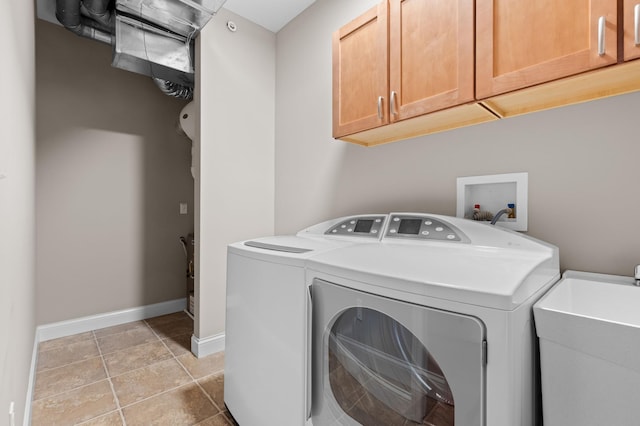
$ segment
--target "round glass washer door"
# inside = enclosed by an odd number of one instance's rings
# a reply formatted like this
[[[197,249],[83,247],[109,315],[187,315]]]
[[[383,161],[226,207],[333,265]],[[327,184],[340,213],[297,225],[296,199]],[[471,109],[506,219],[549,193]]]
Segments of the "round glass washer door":
[[[361,424],[381,423],[385,424],[402,423],[407,425],[432,424],[440,426],[454,426],[454,397],[445,376],[438,364],[418,338],[396,320],[381,312],[367,308],[349,308],[340,314],[331,329],[328,342],[328,356],[329,384],[337,402],[344,411]]]
[[[345,425],[388,426],[392,425],[473,426],[484,425],[484,364],[483,351],[485,335],[484,325],[476,318],[373,295],[316,279],[312,286],[313,310],[313,395],[312,414],[314,426]]]

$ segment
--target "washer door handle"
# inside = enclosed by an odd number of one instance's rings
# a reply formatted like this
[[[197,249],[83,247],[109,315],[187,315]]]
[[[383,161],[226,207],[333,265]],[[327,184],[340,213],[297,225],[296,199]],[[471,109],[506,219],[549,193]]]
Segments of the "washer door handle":
[[[311,416],[312,394],[312,330],[313,316],[312,289],[308,285],[307,290],[306,309],[307,313],[306,322],[306,346],[307,344],[306,353],[306,380],[305,393],[306,391],[305,410],[306,420],[309,420]]]

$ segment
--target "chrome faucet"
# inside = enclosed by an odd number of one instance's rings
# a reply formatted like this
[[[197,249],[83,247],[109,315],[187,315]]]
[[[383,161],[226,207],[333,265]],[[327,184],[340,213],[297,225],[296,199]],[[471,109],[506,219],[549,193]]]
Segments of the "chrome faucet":
[[[637,286],[640,286],[640,265],[636,265],[635,268],[635,272],[634,274],[635,280],[634,284]]]

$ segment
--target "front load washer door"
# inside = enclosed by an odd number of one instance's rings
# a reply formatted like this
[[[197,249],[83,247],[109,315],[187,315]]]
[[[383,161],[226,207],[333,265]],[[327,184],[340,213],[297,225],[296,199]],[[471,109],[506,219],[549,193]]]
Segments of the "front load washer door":
[[[314,426],[344,425],[387,426],[395,425],[470,426],[484,425],[484,381],[486,358],[485,327],[477,318],[408,303],[354,290],[315,278],[312,285],[313,313],[313,392],[312,415]]]

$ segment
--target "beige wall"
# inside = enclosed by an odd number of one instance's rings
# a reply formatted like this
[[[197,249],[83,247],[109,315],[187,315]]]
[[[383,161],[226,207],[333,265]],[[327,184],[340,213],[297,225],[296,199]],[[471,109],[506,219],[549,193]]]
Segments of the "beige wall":
[[[329,218],[358,213],[401,211],[419,211],[456,215],[456,177],[515,172],[529,172],[529,234],[560,246],[561,268],[629,275],[640,260],[640,227],[637,219],[640,208],[638,160],[640,156],[638,116],[640,93],[632,94],[456,130],[367,149],[331,139],[331,33],[378,1],[319,0],[277,35],[276,202],[276,233],[290,233]]]
[[[224,332],[226,273],[226,248],[229,243],[262,235],[272,235],[274,224],[274,149],[275,91],[275,34],[223,9],[206,25],[199,38],[198,79],[199,95],[196,100],[200,112],[198,126],[196,196],[196,239],[196,337],[202,339],[220,335]],[[228,20],[233,20],[237,26],[237,32],[230,32],[225,25]]]
[[[179,112],[187,102],[163,95],[150,78],[110,67],[112,49],[104,44],[81,38],[59,26],[38,20],[36,25],[37,79],[37,208],[38,257],[37,272],[37,323],[43,324],[151,304],[185,297],[185,260],[179,237],[193,231],[193,180],[190,174],[190,140],[177,132]],[[188,202],[190,215],[179,215],[179,202]]]
[[[20,0],[11,0],[0,16],[0,50],[2,54],[2,65],[0,69],[0,79],[3,83],[3,93],[0,103],[0,424],[8,424],[10,402],[15,402],[15,425],[23,424],[30,366],[34,345],[35,323],[34,297],[35,279],[34,158],[35,136],[34,126],[35,116],[35,84],[33,2]]]

